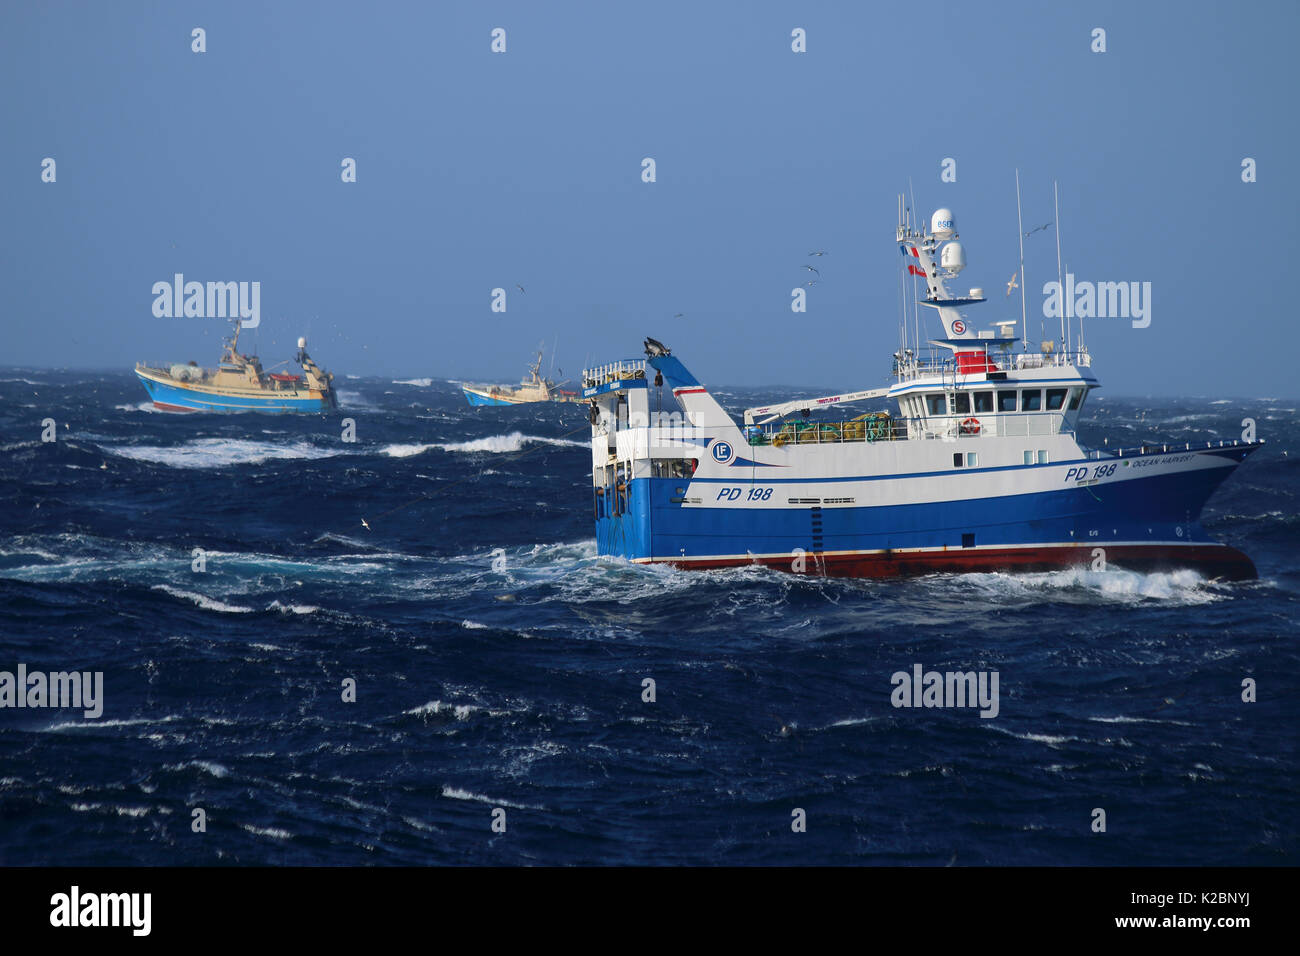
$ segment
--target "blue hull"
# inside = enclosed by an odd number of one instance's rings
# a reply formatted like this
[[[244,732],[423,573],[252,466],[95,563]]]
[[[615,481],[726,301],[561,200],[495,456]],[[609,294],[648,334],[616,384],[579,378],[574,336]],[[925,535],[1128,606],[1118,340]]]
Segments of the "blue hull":
[[[763,509],[687,506],[681,502],[685,481],[672,478],[641,478],[630,481],[625,504],[605,495],[595,496],[597,551],[637,561],[663,561],[691,567],[721,567],[755,562],[787,569],[802,556],[833,574],[869,576],[1014,566],[1044,568],[1090,563],[1094,547],[1106,548],[1108,559],[1134,568],[1203,566],[1211,573],[1232,577],[1255,577],[1253,565],[1240,553],[1214,541],[1197,521],[1203,505],[1233,468],[1227,467],[1120,482],[1096,489],[1069,487],[1056,491],[989,498],[871,507],[800,507]],[[735,484],[734,480],[691,480],[691,494],[709,499],[709,490]],[[798,496],[801,482],[781,483],[781,495]],[[1223,457],[1239,461],[1249,449],[1227,451]]]
[[[256,411],[275,413],[320,413],[328,410],[333,406],[328,398],[297,398],[272,394],[265,397],[255,396],[228,395],[173,385],[144,376],[137,372],[138,377],[156,406],[170,410],[189,411],[238,412]]]
[[[467,401],[470,406],[505,406],[516,404],[511,402],[492,398],[471,390],[467,387],[463,387],[463,392]]]

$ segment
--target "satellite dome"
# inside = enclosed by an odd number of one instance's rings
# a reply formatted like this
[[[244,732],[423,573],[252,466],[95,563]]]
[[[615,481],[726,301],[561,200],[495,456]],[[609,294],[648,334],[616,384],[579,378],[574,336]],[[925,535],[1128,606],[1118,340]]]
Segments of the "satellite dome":
[[[951,238],[955,233],[956,228],[954,214],[950,209],[940,208],[934,212],[931,222],[931,233],[937,238],[942,240]]]
[[[943,248],[941,254],[941,264],[942,268],[955,274],[961,272],[967,264],[964,249],[959,242],[954,241],[947,244]]]

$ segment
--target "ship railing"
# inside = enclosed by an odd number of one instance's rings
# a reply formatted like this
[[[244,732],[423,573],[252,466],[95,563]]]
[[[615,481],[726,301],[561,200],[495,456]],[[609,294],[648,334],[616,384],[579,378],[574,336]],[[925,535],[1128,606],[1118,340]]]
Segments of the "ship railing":
[[[1231,440],[1207,440],[1196,442],[1183,442],[1183,448],[1178,448],[1178,442],[1150,443],[1128,448],[1117,448],[1089,449],[1087,457],[1096,459],[1109,458],[1130,458],[1150,455],[1209,450],[1219,448],[1241,447],[1252,443],[1236,439]]]
[[[746,426],[744,430],[750,445],[829,444],[840,443],[915,440],[935,440],[952,441],[982,437],[1041,437],[1076,434],[1062,413],[1030,413],[1026,414],[984,413],[980,415],[964,414],[911,418],[878,415],[844,421],[805,420]]]
[[[998,351],[991,347],[998,343],[994,340],[972,340],[972,348],[988,347],[986,367],[964,371],[959,368],[956,359],[950,353],[944,357],[921,357],[901,360],[894,363],[892,374],[900,381],[910,381],[920,378],[942,376],[952,380],[955,376],[986,371],[988,365],[998,372],[1011,372],[1019,370],[1057,367],[1062,368],[1091,368],[1091,355],[1085,350],[1056,351],[1045,353],[1010,353]]]
[[[588,369],[584,369],[582,375],[583,387],[592,387],[620,380],[636,379],[645,377],[645,360],[621,360]]]
[[[770,445],[774,446],[887,441],[906,440],[908,436],[907,419],[877,416],[873,418],[838,421],[808,420],[745,426],[745,435],[750,445]]]

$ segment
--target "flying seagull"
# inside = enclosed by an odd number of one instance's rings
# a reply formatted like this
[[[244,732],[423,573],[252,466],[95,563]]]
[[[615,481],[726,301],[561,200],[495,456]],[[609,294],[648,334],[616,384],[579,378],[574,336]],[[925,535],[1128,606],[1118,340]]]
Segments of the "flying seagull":
[[[809,256],[816,256],[818,257],[823,256],[827,253],[824,251],[817,251],[813,252],[809,252]]]
[[[1018,269],[1013,275],[1007,284],[1007,288],[1006,295],[1009,297],[1013,290],[1018,287],[1017,277],[1018,275]]]
[[[682,313],[676,313],[673,318],[679,318],[684,316],[684,314]]]
[[[820,276],[820,271],[810,265],[805,265],[804,268],[809,271],[813,272]]]
[[[817,284],[818,280],[810,280],[805,283],[805,285],[810,287],[811,285],[816,284]]]
[[[647,337],[644,342],[644,346],[647,356],[651,358],[670,355],[670,350],[660,342],[655,339]]]
[[[366,519],[362,518],[361,523],[364,528],[369,531],[373,529],[368,525]]]
[[[526,294],[523,286],[517,283],[516,286],[521,292]]]
[[[1039,231],[1044,230],[1052,224],[1050,220],[1049,222],[1028,232],[1024,234],[1027,237]]]

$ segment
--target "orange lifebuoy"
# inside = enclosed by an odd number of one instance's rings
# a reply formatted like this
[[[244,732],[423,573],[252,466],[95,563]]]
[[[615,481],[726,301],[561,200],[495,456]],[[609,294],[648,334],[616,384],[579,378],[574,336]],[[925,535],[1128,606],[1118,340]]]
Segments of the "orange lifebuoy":
[[[981,424],[978,419],[971,417],[964,420],[960,423],[960,429],[963,435],[979,435],[981,428]]]

